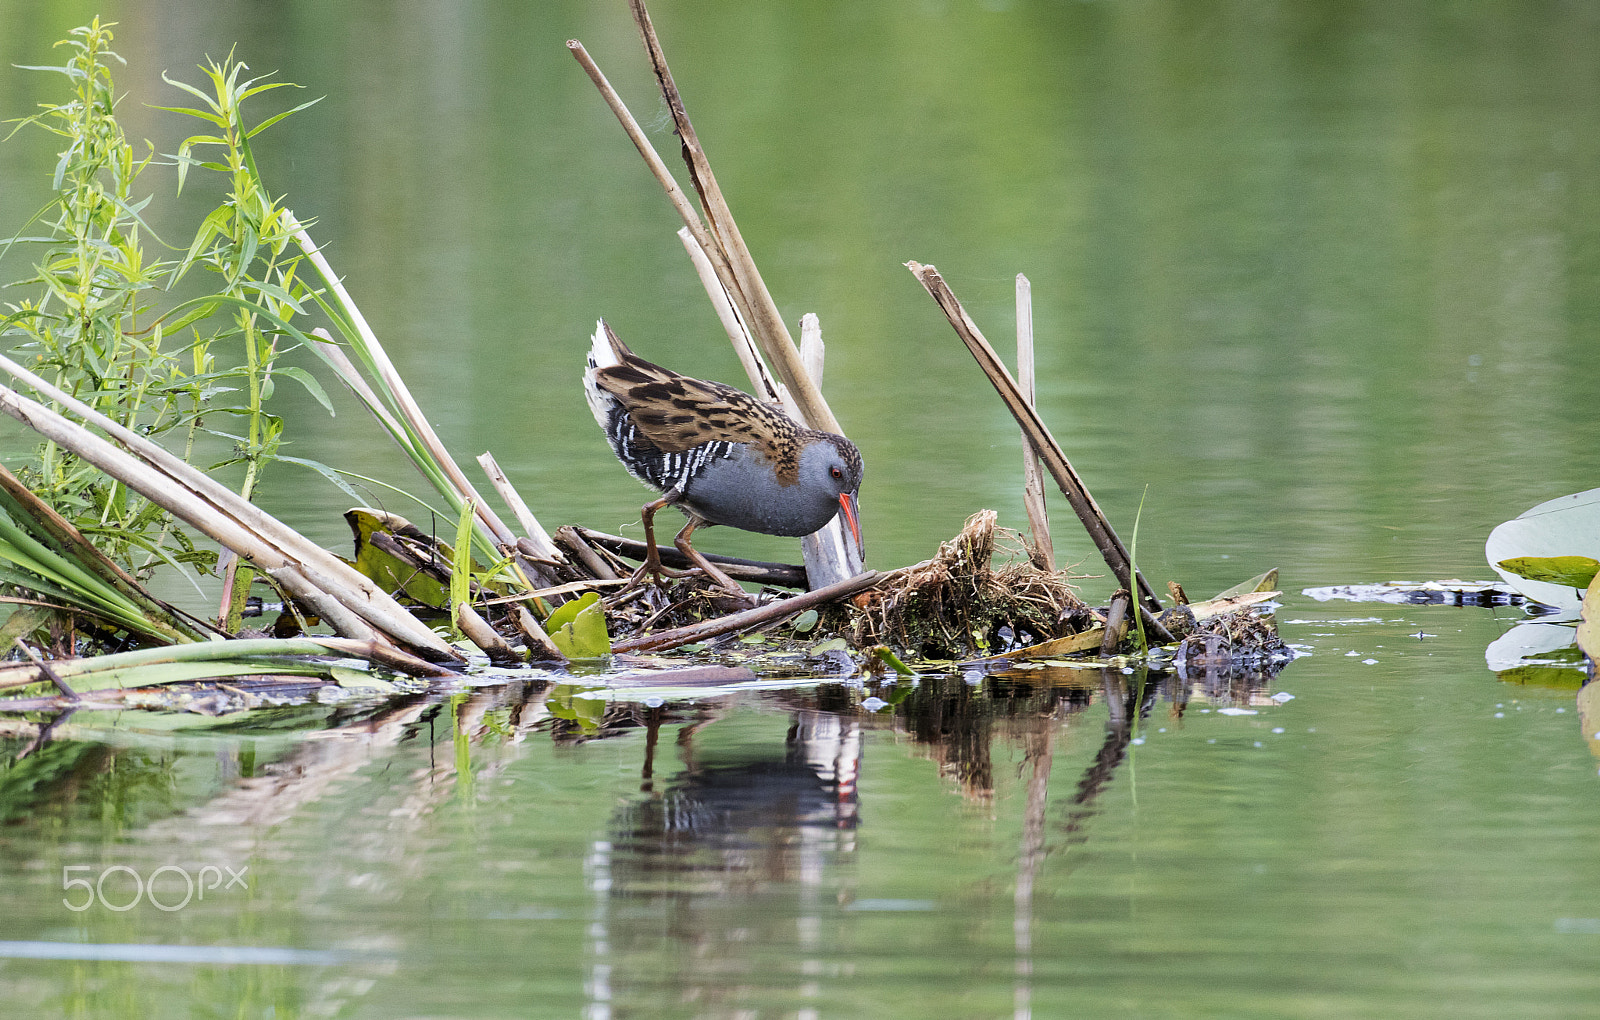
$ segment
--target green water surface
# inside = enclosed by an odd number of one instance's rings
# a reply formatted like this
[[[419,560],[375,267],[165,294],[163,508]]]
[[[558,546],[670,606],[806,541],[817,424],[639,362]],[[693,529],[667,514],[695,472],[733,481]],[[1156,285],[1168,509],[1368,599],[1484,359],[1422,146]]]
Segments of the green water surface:
[[[1016,429],[903,261],[935,263],[999,350],[1012,350],[1014,275],[1033,281],[1041,413],[1109,515],[1158,589],[1171,577],[1199,598],[1278,566],[1278,629],[1304,655],[1278,672],[1231,679],[1049,671],[1004,678],[930,669],[913,686],[809,681],[797,689],[614,707],[602,734],[558,720],[542,682],[490,683],[450,696],[261,709],[240,720],[78,713],[39,744],[36,727],[12,725],[0,745],[0,1014],[20,1016],[681,1017],[1575,1017],[1600,1012],[1600,778],[1573,671],[1516,686],[1486,668],[1485,648],[1524,617],[1520,609],[1315,601],[1304,589],[1355,582],[1483,576],[1488,529],[1544,499],[1600,485],[1600,4],[919,0],[846,5],[781,0],[750,5],[656,2],[651,8],[702,140],[784,316],[818,313],[829,348],[825,393],[867,460],[862,519],[874,568],[920,561],[984,506],[1022,527]],[[58,61],[49,44],[97,12],[117,22],[124,128],[168,153],[191,126],[153,108],[181,98],[159,80],[229,52],[327,98],[259,138],[261,170],[320,241],[458,459],[491,450],[544,522],[633,531],[644,492],[612,459],[576,384],[588,335],[602,315],[642,354],[690,373],[739,382],[739,372],[675,236],[676,218],[563,44],[581,38],[670,159],[677,151],[623,3],[0,2],[0,118],[60,97],[55,79],[11,66]],[[333,420],[292,387],[278,388],[295,453],[413,486],[410,469],[341,393]],[[343,551],[347,497],[303,468],[269,469],[260,499],[297,528]],[[0,233],[9,236],[47,199],[55,140],[26,131],[0,146]],[[151,167],[151,227],[177,246],[221,196]],[[696,541],[713,552],[793,560],[793,541],[714,530]],[[206,866],[242,879],[169,911],[133,897],[133,875],[172,905]],[[1053,527],[1061,560],[1105,573],[1059,501]],[[5,424],[0,459],[14,467],[33,440]],[[0,258],[4,281],[29,275],[28,251]]]

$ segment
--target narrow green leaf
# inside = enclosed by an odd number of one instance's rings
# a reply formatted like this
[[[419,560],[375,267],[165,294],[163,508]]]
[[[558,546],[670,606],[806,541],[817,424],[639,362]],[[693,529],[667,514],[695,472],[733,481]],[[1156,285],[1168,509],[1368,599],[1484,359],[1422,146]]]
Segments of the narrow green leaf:
[[[285,118],[320,102],[323,97],[319,97],[269,118],[246,133],[245,138],[252,138]]]
[[[282,462],[296,464],[314,470],[331,482],[348,496],[357,502],[363,502],[366,498],[359,493],[348,483],[344,479],[339,471],[322,462],[279,454],[276,459]]]
[[[470,603],[471,569],[471,541],[475,504],[472,499],[466,499],[462,504],[456,535],[450,582],[450,602],[452,629],[454,633],[456,616],[459,606]]]
[[[329,398],[324,390],[314,377],[306,370],[293,366],[279,366],[273,369],[275,375],[287,376],[297,382],[333,417],[334,409]]]

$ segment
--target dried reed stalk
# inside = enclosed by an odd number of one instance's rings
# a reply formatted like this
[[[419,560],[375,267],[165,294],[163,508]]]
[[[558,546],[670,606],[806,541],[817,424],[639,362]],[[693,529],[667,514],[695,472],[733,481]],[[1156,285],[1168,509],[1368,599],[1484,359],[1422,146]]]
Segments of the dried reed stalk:
[[[71,451],[103,472],[118,479],[221,544],[253,562],[347,637],[371,641],[379,631],[433,659],[458,660],[456,652],[367,578],[297,532],[153,442],[115,423],[2,355],[0,368],[113,437],[124,450],[40,403],[0,385],[0,409]]]
[[[758,343],[801,409],[805,425],[833,433],[843,433],[822,395],[803,370],[798,351],[746,245],[717,182],[704,149],[689,118],[643,0],[630,0],[630,6],[683,149],[691,180],[701,198],[702,209],[715,245],[733,273],[728,289]]]
[[[729,328],[730,338],[747,331],[762,354],[772,363],[787,392],[792,416],[810,427],[839,434],[843,432],[804,363],[742,237],[683,104],[643,0],[629,0],[656,78],[682,144],[684,157],[704,215],[703,221],[618,95],[579,41],[569,40],[568,47],[585,70],[665,191],[696,245],[702,249],[743,329]],[[836,519],[804,543],[808,572],[820,585],[855,575],[861,568],[859,551],[845,538],[843,522]],[[757,392],[771,394],[767,383],[756,383]],[[740,351],[753,380],[758,377]],[[741,340],[734,338],[735,350],[741,350]]]
[[[613,643],[612,652],[662,651],[690,643],[774,622],[816,606],[847,597],[873,586],[883,576],[874,571],[868,571],[840,582],[743,612],[728,615],[693,625],[636,637]]]
[[[1044,475],[1038,449],[1023,428],[1024,507],[1030,524],[1031,542],[1029,546],[1030,557],[1041,570],[1051,571],[1056,569],[1045,498]],[[1036,406],[1034,343],[1031,296],[1031,283],[1025,275],[1019,273],[1016,278],[1017,359],[1018,371],[1017,381],[1024,399],[1031,408]]]
[[[937,303],[1039,453],[1121,586],[1138,593],[1137,601],[1148,631],[1161,643],[1169,643],[1173,638],[1154,616],[1162,608],[1151,587],[1133,568],[1130,555],[1036,411],[1024,398],[1019,387],[934,266],[909,261],[906,265]]]

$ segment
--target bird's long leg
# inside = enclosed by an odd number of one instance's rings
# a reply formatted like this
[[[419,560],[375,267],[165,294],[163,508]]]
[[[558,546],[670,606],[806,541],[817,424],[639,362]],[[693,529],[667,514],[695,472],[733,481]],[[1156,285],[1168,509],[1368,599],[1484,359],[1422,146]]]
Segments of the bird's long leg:
[[[674,539],[674,544],[685,557],[719,585],[748,602],[753,601],[746,591],[690,545],[690,538],[694,530],[705,522],[696,516],[690,515],[687,523]]]
[[[623,590],[627,590],[637,586],[647,577],[653,576],[659,586],[670,573],[661,563],[654,537],[653,519],[656,512],[663,507],[676,503],[682,496],[681,490],[675,488],[665,493],[659,498],[643,506],[641,510],[641,520],[643,525],[646,553],[643,563],[634,573]]]

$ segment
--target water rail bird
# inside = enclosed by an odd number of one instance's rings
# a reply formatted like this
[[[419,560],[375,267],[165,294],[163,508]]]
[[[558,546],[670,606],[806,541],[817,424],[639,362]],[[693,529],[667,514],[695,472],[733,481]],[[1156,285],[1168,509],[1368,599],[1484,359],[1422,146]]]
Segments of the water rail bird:
[[[597,325],[583,377],[587,401],[616,456],[634,477],[662,494],[641,509],[647,556],[631,582],[663,573],[654,539],[653,516],[662,507],[675,504],[689,520],[673,541],[681,553],[720,585],[747,598],[747,593],[689,544],[695,529],[718,524],[758,533],[795,537],[818,531],[840,513],[860,550],[857,498],[864,468],[858,448],[843,436],[802,427],[777,407],[724,384],[687,377],[636,356],[602,319]]]

